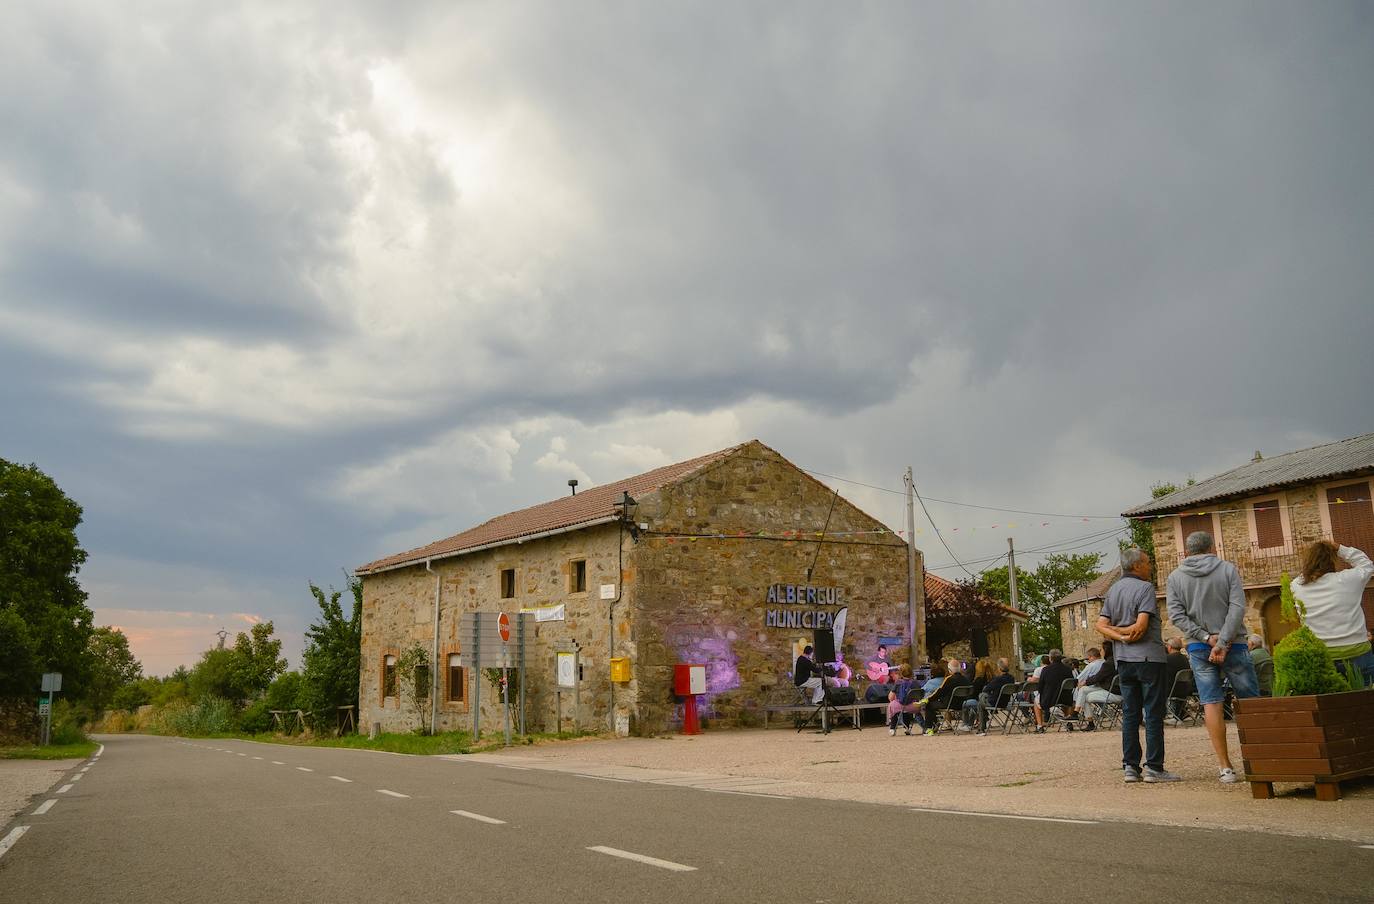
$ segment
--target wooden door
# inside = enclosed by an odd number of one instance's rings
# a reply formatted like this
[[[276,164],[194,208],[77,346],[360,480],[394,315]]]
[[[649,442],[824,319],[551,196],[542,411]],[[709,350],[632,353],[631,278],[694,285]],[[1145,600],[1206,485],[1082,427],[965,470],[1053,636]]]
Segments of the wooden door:
[[[1287,621],[1283,616],[1280,596],[1274,595],[1264,602],[1261,609],[1263,628],[1266,645],[1272,650],[1280,640],[1297,627],[1294,623]]]

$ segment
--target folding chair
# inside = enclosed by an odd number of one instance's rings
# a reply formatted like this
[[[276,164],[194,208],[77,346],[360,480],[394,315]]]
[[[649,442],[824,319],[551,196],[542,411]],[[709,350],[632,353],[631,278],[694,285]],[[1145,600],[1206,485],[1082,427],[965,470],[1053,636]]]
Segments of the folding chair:
[[[987,724],[989,728],[1005,728],[1010,717],[1010,702],[1014,701],[1016,693],[1020,691],[1024,684],[1018,683],[1009,683],[1000,688],[996,699],[990,701],[986,711]]]
[[[1026,682],[1019,686],[1017,693],[1011,697],[1008,703],[1008,714],[1003,733],[1009,735],[1020,725],[1023,732],[1029,732],[1035,725],[1033,696],[1038,686],[1038,682]]]
[[[1122,715],[1122,705],[1119,675],[1114,676],[1108,688],[1108,700],[1098,703],[1097,717],[1093,720],[1098,729],[1107,729],[1119,726]],[[1115,701],[1110,700],[1113,696],[1117,697]]]
[[[1071,677],[1063,680],[1057,693],[1047,704],[1042,695],[1041,708],[1047,725],[1054,724],[1057,730],[1061,730],[1065,724],[1073,724],[1074,720],[1055,715],[1051,712],[1055,706],[1063,707],[1066,694],[1070,701],[1068,705],[1072,706],[1073,692],[1076,686],[1076,679]]]
[[[1180,700],[1180,709],[1182,714],[1178,716],[1179,722],[1188,722],[1195,727],[1202,721],[1203,711],[1196,689],[1191,670],[1183,669],[1176,674],[1174,684],[1170,691],[1170,700],[1176,698]]]
[[[971,698],[972,690],[971,685],[963,685],[952,690],[945,706],[941,709],[935,711],[934,725],[928,727],[933,727],[937,734],[944,729],[948,723],[961,721],[963,703]]]

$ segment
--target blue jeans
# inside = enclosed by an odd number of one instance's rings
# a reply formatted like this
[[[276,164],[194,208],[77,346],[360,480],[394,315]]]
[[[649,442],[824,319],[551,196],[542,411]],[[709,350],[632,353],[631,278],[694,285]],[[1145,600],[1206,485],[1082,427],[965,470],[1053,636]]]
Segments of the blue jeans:
[[[1374,650],[1351,660],[1341,660],[1336,663],[1337,669],[1345,676],[1347,663],[1357,669],[1363,677],[1363,685],[1367,688],[1374,687]]]
[[[1219,665],[1209,660],[1209,649],[1195,651],[1190,648],[1188,654],[1199,700],[1203,705],[1222,703],[1225,697],[1223,678],[1229,679],[1231,688],[1236,698],[1260,697],[1258,681],[1247,646],[1243,644],[1232,644],[1223,663]]]
[[[1143,717],[1145,732],[1145,765],[1155,770],[1163,770],[1165,753],[1163,720],[1168,689],[1164,687],[1166,664],[1162,662],[1119,661],[1117,665],[1122,706],[1122,737],[1123,765],[1139,770],[1142,756],[1139,732]]]

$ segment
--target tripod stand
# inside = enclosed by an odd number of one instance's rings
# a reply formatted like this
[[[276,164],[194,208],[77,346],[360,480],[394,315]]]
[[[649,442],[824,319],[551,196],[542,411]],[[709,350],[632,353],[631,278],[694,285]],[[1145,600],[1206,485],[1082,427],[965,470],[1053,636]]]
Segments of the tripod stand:
[[[810,715],[797,729],[798,733],[808,728],[819,719],[821,733],[828,734],[834,722],[834,718],[840,714],[831,699],[830,689],[826,684],[827,677],[825,673],[825,667],[821,667],[820,672],[821,680],[822,700],[814,705],[814,710]]]

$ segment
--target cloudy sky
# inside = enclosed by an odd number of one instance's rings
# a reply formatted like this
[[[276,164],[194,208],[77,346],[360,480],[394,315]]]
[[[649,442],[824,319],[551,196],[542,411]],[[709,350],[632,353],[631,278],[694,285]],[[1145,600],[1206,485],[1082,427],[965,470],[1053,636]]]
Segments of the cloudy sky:
[[[922,492],[942,500],[1073,515],[1046,519],[933,502],[929,509],[960,559],[1057,544],[1116,526],[1106,516],[1148,497],[1148,485],[1370,430],[1374,326],[1374,10],[1338,3],[538,4],[152,3],[23,2],[7,10],[0,51],[0,457],[40,465],[86,508],[84,580],[99,622],[124,626],[150,673],[193,661],[218,630],[273,618],[294,659],[314,610],[305,582],[342,584],[342,569],[566,492],[567,477],[597,483],[757,437],[809,469],[897,491],[908,463]],[[904,517],[901,496],[837,481],[847,495],[895,528]],[[944,576],[961,575],[921,518],[919,541]]]

